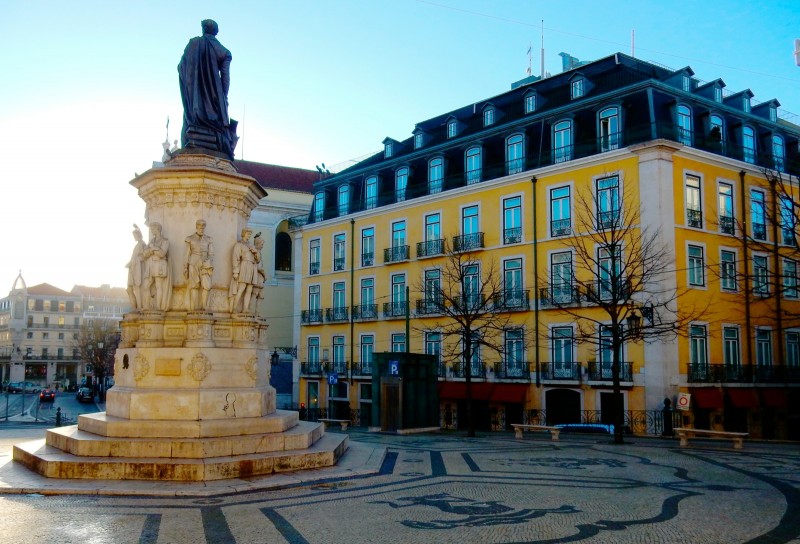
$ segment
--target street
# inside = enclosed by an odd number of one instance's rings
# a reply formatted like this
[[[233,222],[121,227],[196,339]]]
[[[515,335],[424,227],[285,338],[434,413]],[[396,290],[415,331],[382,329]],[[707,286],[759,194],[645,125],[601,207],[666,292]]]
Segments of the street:
[[[79,414],[92,413],[99,411],[98,406],[94,403],[79,403],[75,398],[75,393],[61,391],[56,394],[54,402],[39,403],[39,393],[13,394],[3,392],[0,396],[0,430],[3,422],[46,422],[55,424],[57,410],[60,406],[63,423],[74,422]]]

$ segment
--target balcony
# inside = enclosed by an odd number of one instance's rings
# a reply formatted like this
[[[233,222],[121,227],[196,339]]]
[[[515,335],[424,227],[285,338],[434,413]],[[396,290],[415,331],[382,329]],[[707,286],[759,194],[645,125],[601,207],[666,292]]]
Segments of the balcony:
[[[466,312],[474,312],[489,311],[490,309],[486,303],[486,299],[483,294],[473,294],[471,295],[455,297],[452,300],[452,304],[454,308],[454,311],[461,313]]]
[[[719,216],[719,229],[721,233],[733,235],[735,233],[734,218],[726,216]]]
[[[766,223],[757,223],[753,222],[752,225],[752,235],[754,239],[759,240],[766,240]]]
[[[687,226],[694,228],[702,228],[702,210],[688,209],[686,210],[687,216]]]
[[[312,310],[305,310],[301,311],[301,324],[307,324],[322,323],[323,319],[322,310],[320,309],[316,309]]]
[[[630,281],[617,278],[616,285],[611,280],[599,280],[594,284],[587,286],[586,294],[585,298],[587,302],[597,304],[605,302],[626,300],[631,296],[632,286]]]
[[[484,246],[484,232],[476,232],[478,233],[467,234],[459,236],[455,236],[453,239],[453,245],[454,251],[459,252],[468,251],[483,248]]]
[[[465,177],[466,185],[470,185],[480,183],[482,178],[482,171],[479,167],[478,169],[468,170],[465,173]]]
[[[345,322],[349,320],[349,315],[347,307],[335,307],[333,308],[327,308],[325,311],[325,322]]]
[[[437,366],[437,376],[440,378],[446,378],[447,376],[447,370],[448,368],[446,364],[447,363],[439,362]]]
[[[368,253],[362,253],[361,256],[361,265],[362,267],[373,266],[374,264],[374,255],[373,251]]]
[[[580,291],[578,285],[564,284],[552,284],[548,287],[540,288],[539,293],[540,304],[544,307],[574,306],[580,304]]]
[[[530,309],[529,290],[510,290],[494,295],[493,305],[496,311],[527,311]]]
[[[309,274],[312,275],[316,275],[320,273],[320,263],[318,262],[311,262],[309,266]]]
[[[598,363],[599,362],[590,361],[588,367],[589,381],[613,381],[612,363],[608,362]],[[620,364],[619,378],[621,382],[632,382],[632,362],[621,362]]]
[[[688,370],[687,381],[693,383],[800,383],[800,367],[796,366],[748,365],[735,365],[713,364],[704,365],[690,364]]]
[[[336,258],[334,259],[334,263],[333,270],[336,271],[341,271],[345,269],[345,258],[341,257],[343,258]]]
[[[353,320],[372,320],[377,319],[378,315],[377,308],[377,304],[362,304],[364,305],[353,306]]]
[[[500,362],[496,363],[494,368],[495,378],[499,380],[523,380],[530,381],[531,377],[530,368],[531,370],[531,363],[519,361],[521,362]]]
[[[522,241],[522,227],[517,227],[515,228],[510,228],[504,229],[503,234],[503,241],[504,245],[519,243]]]
[[[384,249],[384,263],[391,263],[405,261],[409,259],[409,245],[399,245]]]
[[[329,369],[329,372],[333,372],[346,377],[348,374],[348,366],[349,366],[347,361],[335,361],[327,364]]]
[[[417,258],[431,257],[433,256],[442,255],[444,251],[444,239],[439,239],[437,240],[430,240],[422,242],[418,242],[416,248],[417,254]]]
[[[551,229],[551,236],[555,237],[559,236],[563,236],[570,235],[572,231],[571,228],[571,218],[552,220],[550,225]]]
[[[301,375],[308,376],[321,376],[328,371],[328,364],[323,362],[315,361],[310,362],[301,362],[300,367],[300,371]]]
[[[579,362],[542,362],[540,365],[540,379],[550,381],[575,381],[580,379],[580,370],[581,366]]]
[[[353,376],[359,376],[370,377],[372,374],[372,364],[369,362],[359,362],[357,363],[353,363],[351,370]]]
[[[482,361],[478,362],[474,361],[469,365],[470,377],[474,379],[486,379],[486,364]],[[466,378],[467,365],[463,363],[457,363],[452,366],[452,376],[456,378]]]
[[[390,319],[391,318],[403,318],[407,315],[408,304],[405,300],[400,302],[388,302],[383,304],[383,312],[384,318]]]
[[[515,158],[517,159],[512,159],[506,162],[506,171],[508,175],[515,174],[524,171],[525,165],[525,158]]]
[[[441,299],[429,298],[431,299],[420,299],[416,301],[416,315],[438,315],[442,313],[443,309],[443,303]]]
[[[619,228],[621,219],[620,210],[611,210],[607,211],[602,211],[598,212],[597,217],[598,224],[597,229],[599,230],[603,230],[615,228]]]

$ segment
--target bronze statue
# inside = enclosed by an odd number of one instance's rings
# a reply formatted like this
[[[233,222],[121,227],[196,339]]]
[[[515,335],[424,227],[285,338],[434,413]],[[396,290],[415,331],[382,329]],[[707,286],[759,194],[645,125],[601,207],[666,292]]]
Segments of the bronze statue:
[[[227,98],[230,82],[230,65],[233,55],[217,40],[218,26],[216,22],[209,19],[201,22],[203,35],[191,39],[187,45],[178,67],[180,88],[184,111],[183,126],[181,140],[182,148],[199,148],[220,152],[232,161],[237,140],[236,131],[237,121],[229,119]]]

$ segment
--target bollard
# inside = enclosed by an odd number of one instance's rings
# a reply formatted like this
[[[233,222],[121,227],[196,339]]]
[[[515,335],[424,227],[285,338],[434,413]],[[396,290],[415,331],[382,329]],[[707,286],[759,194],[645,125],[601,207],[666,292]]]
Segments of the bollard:
[[[56,411],[56,426],[59,427],[61,426],[62,420],[61,407],[58,407]]]
[[[671,400],[668,398],[664,398],[664,408],[662,409],[663,427],[662,436],[669,437],[674,436],[671,404]]]

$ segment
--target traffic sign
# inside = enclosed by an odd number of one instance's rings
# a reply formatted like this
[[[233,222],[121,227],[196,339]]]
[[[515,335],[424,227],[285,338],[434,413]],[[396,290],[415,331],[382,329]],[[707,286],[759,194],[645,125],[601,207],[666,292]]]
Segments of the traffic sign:
[[[338,383],[338,373],[336,372],[332,372],[327,374],[327,381],[329,385],[334,385]]]
[[[391,360],[388,362],[389,366],[389,375],[392,376],[399,376],[400,374],[400,361],[398,360]]]
[[[689,410],[690,404],[691,395],[687,393],[679,393],[677,401],[677,409],[682,410]]]

